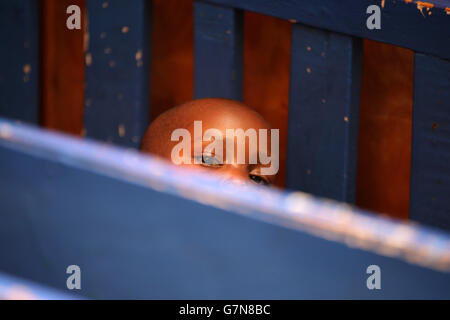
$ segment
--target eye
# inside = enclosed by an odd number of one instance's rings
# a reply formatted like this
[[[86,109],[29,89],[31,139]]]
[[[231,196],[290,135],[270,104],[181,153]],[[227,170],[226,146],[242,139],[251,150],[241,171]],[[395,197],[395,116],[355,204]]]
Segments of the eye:
[[[249,176],[251,180],[258,184],[263,185],[269,185],[268,181],[260,176],[252,174],[249,175]]]
[[[211,155],[202,154],[202,163],[201,165],[208,167],[218,167],[222,166],[222,163],[215,157]]]

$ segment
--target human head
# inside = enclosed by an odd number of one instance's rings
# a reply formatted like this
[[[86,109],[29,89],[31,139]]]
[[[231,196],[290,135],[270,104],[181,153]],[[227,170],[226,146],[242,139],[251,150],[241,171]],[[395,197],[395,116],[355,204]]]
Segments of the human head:
[[[245,132],[250,129],[260,133],[261,129],[266,130],[269,136],[267,140],[267,152],[273,160],[270,125],[256,112],[238,101],[218,98],[206,98],[191,101],[171,109],[158,116],[151,124],[147,130],[142,141],[141,150],[172,161],[174,149],[179,143],[178,139],[173,139],[173,134],[178,129],[189,133],[189,137],[195,137],[197,126],[201,120],[201,143],[200,158],[195,165],[194,138],[190,142],[190,150],[186,154],[191,154],[193,160],[190,164],[182,163],[182,165],[197,168],[209,169],[221,176],[223,180],[243,183],[270,184],[274,182],[278,168],[278,153],[275,173],[264,174],[271,165],[260,161],[260,157],[256,155],[257,161],[250,161],[252,155],[260,153],[260,143],[255,143],[255,148],[250,147],[250,137],[245,137],[243,141],[237,138],[228,139],[234,147],[234,161],[229,161],[223,156],[223,163],[218,162],[216,158],[217,154],[206,153],[207,147],[214,139],[210,141],[205,141],[203,134],[210,129],[215,129],[221,132],[225,140],[227,140],[227,130],[236,130],[241,129]],[[244,163],[237,161],[238,149],[244,141],[245,159]],[[230,144],[223,142],[223,155],[227,154]],[[258,142],[261,138],[258,134]]]

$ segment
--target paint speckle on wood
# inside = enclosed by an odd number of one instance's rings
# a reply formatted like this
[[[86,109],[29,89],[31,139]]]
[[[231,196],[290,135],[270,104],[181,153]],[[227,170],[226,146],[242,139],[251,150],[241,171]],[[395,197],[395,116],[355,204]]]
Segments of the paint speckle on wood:
[[[425,7],[427,11],[434,7],[434,4],[428,2],[416,1],[417,8],[421,13],[425,18],[424,12],[423,14],[423,10]]]
[[[135,57],[137,62],[137,66],[140,67],[144,64],[143,63],[142,59],[143,53],[141,49],[139,49],[136,53]]]
[[[420,1],[416,1],[416,3],[418,7],[421,6],[419,7],[430,9],[434,7],[434,4],[432,3]]]
[[[86,66],[91,66],[92,62],[92,57],[91,53],[87,53],[85,56],[85,62]]]
[[[88,51],[89,47],[89,42],[90,36],[89,32],[85,32],[83,36],[83,50],[84,52]]]
[[[422,1],[404,0],[405,3],[412,3],[414,2],[416,4],[417,8],[425,18],[425,15],[423,11],[423,9],[426,9],[426,11],[430,16],[432,13],[430,9],[431,9],[435,7],[435,4],[434,4],[430,2]],[[444,8],[444,10],[446,13],[446,14],[450,15],[450,8],[448,7]]]
[[[122,124],[121,123],[118,127],[118,133],[120,137],[124,137],[126,132],[125,130],[125,126]]]
[[[29,64],[27,64],[23,66],[23,71],[25,74],[29,74],[31,71],[31,65]]]
[[[89,27],[89,19],[86,17],[83,22],[84,31],[83,36],[83,52],[86,53],[89,49],[90,36]],[[87,17],[87,13],[85,9],[85,14]]]
[[[23,79],[24,83],[27,83],[30,79],[29,74],[31,71],[31,65],[29,64],[27,64],[23,66],[23,71],[25,75],[24,75]]]
[[[135,58],[136,56],[136,60],[141,60],[142,58],[142,50],[138,50],[136,53]]]

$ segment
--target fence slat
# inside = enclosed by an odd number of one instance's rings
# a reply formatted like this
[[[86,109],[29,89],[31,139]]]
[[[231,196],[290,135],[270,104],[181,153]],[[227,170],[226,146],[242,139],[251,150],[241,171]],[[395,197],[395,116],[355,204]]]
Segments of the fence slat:
[[[301,194],[284,193],[266,188],[221,185],[216,177],[186,171],[135,152],[103,145],[0,120],[0,270],[66,291],[67,265],[78,265],[81,270],[81,289],[76,293],[88,298],[245,299],[327,299],[450,298],[450,276],[437,270],[450,270],[449,252],[450,238],[446,234],[362,213],[349,207],[323,201]],[[378,265],[381,270],[381,290],[369,290],[365,284],[369,276],[366,271],[369,265]],[[436,269],[423,268],[419,263]]]
[[[232,98],[230,99],[242,100],[242,77],[243,45],[243,12],[237,9],[221,7],[196,1],[194,5],[194,94],[195,98],[213,97]]]
[[[286,181],[287,187],[300,190],[317,195],[347,202],[354,202],[355,194],[360,83],[362,51],[361,40],[347,36],[296,24],[292,28],[290,93],[288,129],[287,174]]]
[[[415,54],[414,85],[413,120],[412,154],[410,200],[410,218],[423,223],[449,230],[450,226],[450,61],[443,60],[423,54]]]
[[[151,16],[149,2],[145,0],[128,1],[114,0],[110,1],[94,0],[87,0],[88,23],[87,30],[88,41],[86,55],[86,81],[84,121],[86,136],[130,147],[137,147],[149,121],[150,33],[151,26],[150,22]]]
[[[32,0],[4,0],[0,2],[0,37],[2,41],[0,55],[0,115],[31,123],[38,123],[39,119],[39,87],[38,78],[39,44],[38,1]]]

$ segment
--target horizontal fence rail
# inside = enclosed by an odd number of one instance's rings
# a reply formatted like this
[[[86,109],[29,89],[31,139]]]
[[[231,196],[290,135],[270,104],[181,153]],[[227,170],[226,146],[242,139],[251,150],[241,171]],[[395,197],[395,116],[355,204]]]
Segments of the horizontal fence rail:
[[[406,0],[382,0],[378,1],[370,0],[323,0],[319,1],[301,0],[284,0],[280,1],[266,0],[207,0],[207,2],[255,12],[323,29],[387,43],[411,49],[417,52],[426,53],[450,60],[450,42],[445,40],[450,37],[450,5],[447,0],[410,1]],[[369,6],[375,4],[381,7],[381,29],[371,30],[366,27],[366,22],[369,15],[365,12]]]
[[[77,139],[0,119],[0,222],[0,270],[46,284],[58,289],[66,289],[66,269],[68,265],[79,265],[82,272],[81,295],[94,298],[402,298],[450,298],[450,239],[448,235],[422,227],[375,216],[338,203],[317,199],[302,193],[286,193],[258,186],[247,188],[231,185],[221,185],[215,177],[191,172],[134,151]],[[366,286],[366,268],[371,265],[379,265],[382,272],[382,290],[368,290]]]

